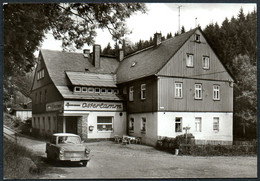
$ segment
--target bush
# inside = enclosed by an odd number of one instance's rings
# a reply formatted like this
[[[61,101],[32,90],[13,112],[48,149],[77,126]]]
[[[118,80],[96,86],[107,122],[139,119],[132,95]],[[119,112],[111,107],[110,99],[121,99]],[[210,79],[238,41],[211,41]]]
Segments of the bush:
[[[4,139],[4,166],[4,178],[13,179],[22,179],[35,178],[34,174],[29,172],[35,172],[35,165],[33,161],[32,160],[36,161],[36,157],[27,149],[24,147],[7,140]],[[30,160],[26,162],[24,160]],[[37,173],[39,173],[39,170],[37,170]]]

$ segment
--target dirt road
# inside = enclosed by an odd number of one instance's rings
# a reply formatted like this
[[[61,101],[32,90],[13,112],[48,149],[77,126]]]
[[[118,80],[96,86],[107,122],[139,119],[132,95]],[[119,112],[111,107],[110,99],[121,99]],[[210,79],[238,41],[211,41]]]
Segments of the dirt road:
[[[107,178],[250,178],[257,177],[257,157],[203,157],[181,156],[175,156],[171,154],[159,151],[152,147],[141,145],[123,145],[108,141],[101,141],[103,142],[87,143],[87,144],[91,151],[92,158],[87,167],[81,167],[76,164],[60,164],[56,165],[44,162],[44,165],[49,169],[46,169],[40,179],[74,179]],[[29,148],[37,152],[41,156],[45,159],[45,143],[40,141],[33,140],[22,138],[19,141]]]

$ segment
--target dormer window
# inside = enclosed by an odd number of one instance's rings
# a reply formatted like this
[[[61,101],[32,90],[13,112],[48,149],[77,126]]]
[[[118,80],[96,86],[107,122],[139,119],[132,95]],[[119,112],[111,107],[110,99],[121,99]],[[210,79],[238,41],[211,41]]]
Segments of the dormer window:
[[[82,91],[81,87],[75,86],[74,88],[74,92],[81,92]]]
[[[199,34],[195,34],[195,42],[200,42],[200,35]]]
[[[110,89],[107,89],[107,93],[110,94],[112,94],[112,89],[108,88]]]
[[[82,92],[87,92],[87,87],[82,87]]]
[[[95,93],[100,93],[100,88],[95,88]]]
[[[89,87],[88,90],[89,93],[94,93],[94,88],[93,87]]]
[[[104,94],[106,93],[106,89],[105,88],[101,88],[101,93]]]
[[[209,69],[210,67],[210,60],[209,56],[203,56],[202,60],[203,62],[202,61],[203,65],[203,69]]]

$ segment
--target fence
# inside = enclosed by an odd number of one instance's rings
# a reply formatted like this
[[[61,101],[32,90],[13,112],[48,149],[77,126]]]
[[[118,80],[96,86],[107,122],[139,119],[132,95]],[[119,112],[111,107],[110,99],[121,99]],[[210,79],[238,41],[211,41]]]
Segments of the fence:
[[[16,142],[17,144],[17,137],[18,133],[15,131],[11,129],[4,125],[3,128],[4,126],[4,132],[3,130],[4,134],[4,137],[7,139],[9,139]]]

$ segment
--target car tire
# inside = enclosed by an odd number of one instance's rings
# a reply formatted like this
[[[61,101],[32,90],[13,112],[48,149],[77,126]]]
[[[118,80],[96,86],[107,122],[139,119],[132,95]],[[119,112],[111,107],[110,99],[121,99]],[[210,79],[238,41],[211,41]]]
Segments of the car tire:
[[[87,165],[88,161],[82,161],[82,165],[83,167],[87,167]]]

